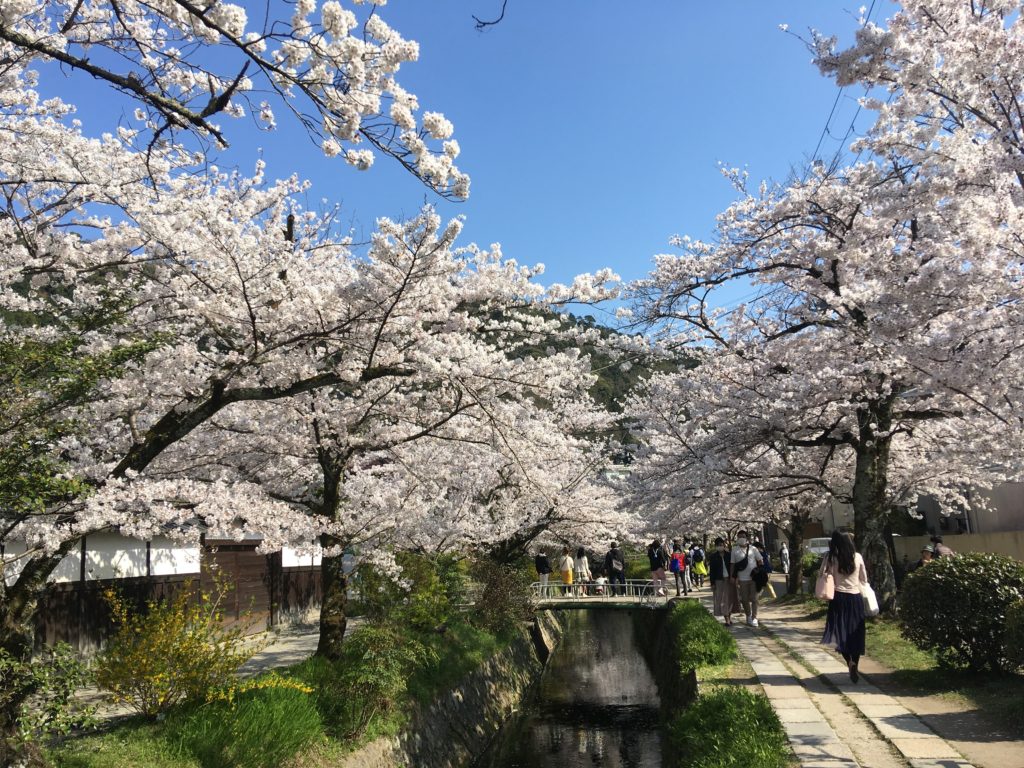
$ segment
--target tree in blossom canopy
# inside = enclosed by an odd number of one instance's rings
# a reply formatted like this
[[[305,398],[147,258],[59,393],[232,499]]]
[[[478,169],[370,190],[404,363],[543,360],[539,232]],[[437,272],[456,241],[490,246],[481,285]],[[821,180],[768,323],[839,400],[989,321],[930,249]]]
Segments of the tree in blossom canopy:
[[[429,208],[407,223],[382,220],[365,248],[340,231],[333,210],[308,211],[299,201],[310,185],[296,177],[270,181],[257,160],[250,174],[220,171],[211,153],[228,138],[215,116],[241,117],[260,86],[322,139],[324,151],[366,168],[372,160],[362,141],[402,163],[441,195],[466,196],[469,180],[451,164],[458,151],[449,123],[435,112],[416,120],[417,101],[394,81],[400,63],[415,60],[417,49],[371,12],[356,31],[355,17],[337,3],[312,4],[289,4],[291,19],[268,18],[262,32],[250,32],[239,5],[172,3],[14,2],[0,8],[0,239],[0,371],[5,376],[0,419],[0,466],[17,470],[0,483],[0,543],[4,544],[5,577],[0,583],[0,651],[22,660],[31,652],[33,617],[48,576],[82,536],[107,529],[142,538],[262,535],[262,549],[323,546],[328,579],[349,542],[389,555],[408,541],[421,548],[449,549],[471,541],[493,548],[517,534],[517,523],[549,516],[536,530],[592,519],[595,501],[583,493],[603,461],[598,436],[604,419],[588,398],[589,362],[567,344],[544,356],[517,353],[578,332],[550,314],[559,306],[611,296],[615,276],[606,270],[545,288],[534,282],[540,270],[521,267],[494,248],[456,247],[461,221],[444,222]],[[102,133],[73,119],[73,104],[38,93],[39,79],[58,75],[54,61],[73,74],[97,78],[139,105],[138,123]],[[1,763],[19,749],[17,717],[28,688],[0,711]],[[344,627],[344,606],[325,601],[329,656]],[[259,105],[262,123],[273,123],[270,105]]]
[[[906,2],[885,28],[865,23],[852,49],[836,52],[833,41],[816,35],[811,42],[819,67],[842,85],[862,83],[876,88],[862,102],[880,113],[872,130],[851,147],[860,154],[850,166],[816,164],[803,178],[750,190],[743,174],[729,171],[741,198],[720,216],[714,241],[676,240],[681,252],[657,257],[653,275],[635,286],[638,315],[680,334],[672,342],[702,345],[709,372],[682,372],[673,383],[684,407],[675,423],[661,421],[640,403],[635,416],[662,440],[670,429],[709,441],[702,458],[714,466],[749,460],[750,450],[787,450],[787,463],[802,476],[816,476],[823,451],[847,470],[844,486],[830,480],[820,491],[852,502],[857,541],[885,603],[891,604],[895,589],[883,531],[889,512],[912,504],[920,492],[933,495],[948,509],[964,505],[969,486],[987,486],[1020,475],[1024,307],[1022,301],[1024,166],[1020,104],[1024,101],[1024,30],[1020,3]],[[732,309],[711,309],[720,287],[749,281],[758,289],[756,297]],[[689,473],[693,457],[672,446],[658,461]]]

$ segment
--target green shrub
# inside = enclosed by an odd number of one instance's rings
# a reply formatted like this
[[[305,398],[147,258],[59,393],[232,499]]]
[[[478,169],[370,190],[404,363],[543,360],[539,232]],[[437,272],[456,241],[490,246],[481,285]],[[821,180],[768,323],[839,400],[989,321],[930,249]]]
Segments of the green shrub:
[[[1017,668],[1024,667],[1024,601],[1019,601],[1010,606],[1007,611],[1006,628],[1004,638],[1005,656],[1009,663],[1009,668]]]
[[[532,607],[529,588],[530,582],[529,570],[526,566],[520,567],[515,565],[498,563],[485,557],[474,562],[471,573],[480,585],[480,592],[473,609],[473,622],[482,628],[496,634],[505,633],[532,616]]]
[[[181,703],[204,701],[211,691],[230,685],[238,668],[261,647],[246,639],[241,628],[225,629],[220,604],[227,593],[226,586],[218,584],[213,592],[200,592],[197,596],[189,582],[170,600],[149,602],[144,613],[133,613],[126,602],[112,589],[105,594],[118,629],[96,661],[95,678],[98,685],[109,692],[115,702],[125,703],[144,716],[152,718]]]
[[[668,726],[668,736],[674,754],[678,756],[677,767],[686,768],[785,768],[789,757],[785,732],[768,699],[740,687],[717,688],[698,698],[696,702],[672,719]]]
[[[1004,638],[1009,607],[1024,598],[1024,563],[1007,556],[983,553],[964,553],[953,557],[944,557],[929,563],[908,576],[903,583],[899,604],[899,618],[903,634],[920,648],[934,652],[940,664],[947,666],[1000,670],[1010,665],[1004,654]]]
[[[801,567],[803,576],[808,577],[812,577],[817,576],[821,566],[822,559],[822,555],[810,552],[805,552],[801,558]]]
[[[315,688],[316,706],[329,733],[345,740],[360,739],[378,721],[387,720],[402,709],[411,675],[418,669],[432,663],[436,658],[435,652],[410,633],[390,624],[366,624],[346,638],[342,648],[342,657],[334,663],[315,657],[296,667],[292,674]]]
[[[60,643],[29,661],[21,661],[13,657],[4,649],[0,648],[0,709],[7,711],[21,701],[17,722],[23,743],[44,741],[49,736],[66,734],[75,727],[91,724],[93,720],[93,709],[82,704],[74,699],[74,693],[89,680],[88,671],[67,643]]]
[[[734,661],[737,656],[737,648],[735,640],[729,631],[714,618],[699,602],[691,600],[674,601],[668,617],[668,630],[675,636],[674,647],[678,668],[681,672],[705,666],[715,666]]]
[[[359,589],[360,598],[348,610],[349,615],[361,615],[375,623],[389,622],[414,629],[431,631],[443,626],[466,600],[466,575],[464,567],[453,555],[428,556],[414,553],[399,553],[396,558],[399,571],[395,573],[387,573],[370,564],[361,565],[354,580]]]
[[[309,744],[323,737],[323,726],[313,699],[306,688],[271,677],[245,684],[231,701],[217,700],[171,717],[167,722],[166,739],[175,746],[182,757],[195,757],[204,768],[277,768]]]

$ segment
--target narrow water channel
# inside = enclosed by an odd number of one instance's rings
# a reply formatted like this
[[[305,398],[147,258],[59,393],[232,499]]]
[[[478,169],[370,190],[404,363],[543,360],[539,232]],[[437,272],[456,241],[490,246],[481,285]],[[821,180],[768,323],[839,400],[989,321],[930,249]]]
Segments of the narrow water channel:
[[[565,634],[549,662],[536,693],[521,714],[507,727],[477,764],[477,768],[569,768],[603,766],[610,768],[662,768],[662,749],[659,722],[659,700],[655,681],[637,645],[630,611],[600,609],[565,612]]]

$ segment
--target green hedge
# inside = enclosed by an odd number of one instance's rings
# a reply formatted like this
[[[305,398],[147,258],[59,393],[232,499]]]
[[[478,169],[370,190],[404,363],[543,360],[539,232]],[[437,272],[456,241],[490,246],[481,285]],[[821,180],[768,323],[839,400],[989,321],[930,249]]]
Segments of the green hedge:
[[[1011,669],[1024,667],[1024,600],[1012,604],[1007,612],[1006,629],[1004,639],[1005,655]]]
[[[704,666],[716,666],[734,661],[737,657],[737,645],[731,633],[710,614],[697,600],[677,600],[672,603],[668,618],[668,630],[676,637],[673,645],[678,667],[681,673]]]
[[[952,557],[943,557],[928,563],[911,574],[904,580],[899,601],[899,618],[903,634],[920,648],[933,652],[944,666],[999,670],[1013,666],[1006,657],[1004,639],[1010,607],[1024,598],[1024,563],[1007,556],[985,553],[963,553]]]
[[[785,732],[767,697],[753,694],[741,687],[722,687],[700,697],[696,702],[670,721],[668,731],[670,745],[679,768],[785,768],[790,761]]]

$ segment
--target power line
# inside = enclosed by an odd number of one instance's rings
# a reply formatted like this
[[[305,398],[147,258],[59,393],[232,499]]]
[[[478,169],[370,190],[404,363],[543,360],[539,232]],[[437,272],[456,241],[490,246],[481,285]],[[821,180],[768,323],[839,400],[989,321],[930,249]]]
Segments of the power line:
[[[826,135],[831,135],[829,127],[846,86],[840,87],[821,132],[810,161],[809,165],[813,166]],[[850,125],[841,141],[843,146],[851,134],[854,128],[855,122],[861,110],[861,106],[858,101],[858,106]],[[873,0],[865,17],[865,25],[869,22],[877,0]]]

